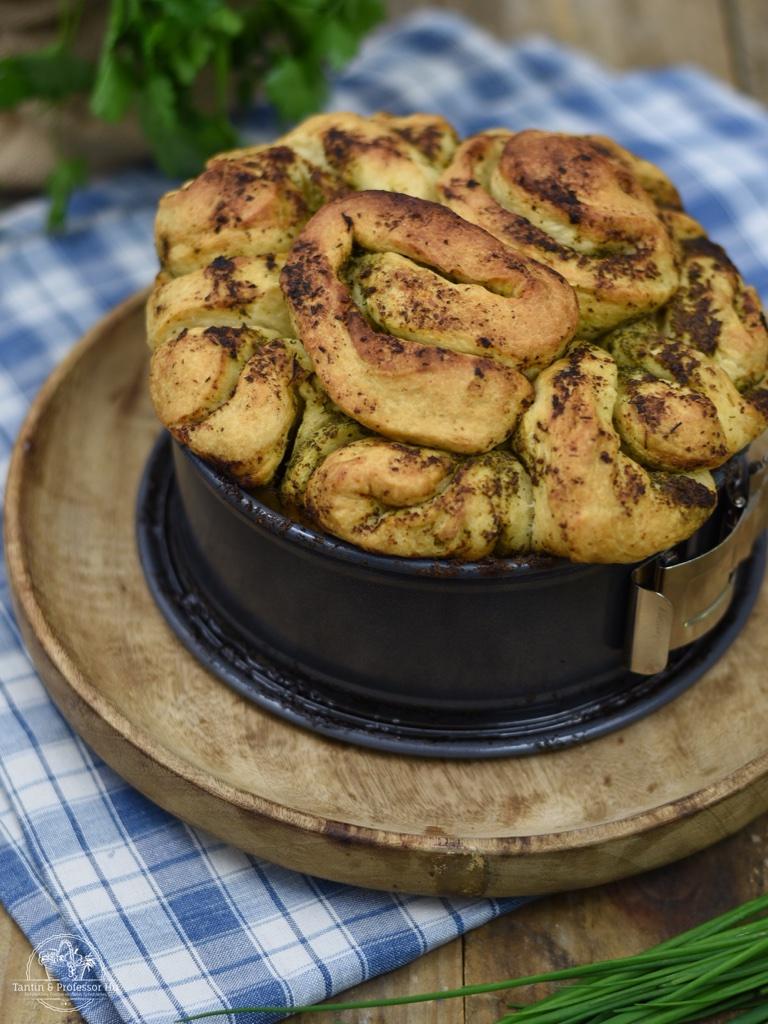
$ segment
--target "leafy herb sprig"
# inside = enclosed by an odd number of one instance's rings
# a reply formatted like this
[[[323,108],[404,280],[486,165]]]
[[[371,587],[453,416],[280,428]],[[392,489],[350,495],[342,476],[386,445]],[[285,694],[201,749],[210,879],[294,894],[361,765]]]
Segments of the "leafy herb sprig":
[[[303,1013],[365,1009],[465,997],[519,988],[542,982],[573,982],[531,1005],[509,1007],[512,1012],[503,1015],[497,1024],[693,1024],[711,1015],[731,1011],[741,1011],[732,1024],[761,1024],[768,1021],[768,895],[761,896],[641,954],[502,982],[466,986],[452,990],[385,999],[292,1007],[293,1013]],[[222,1015],[271,1011],[285,1013],[285,1007],[255,1006],[202,1013],[183,1018],[185,1022]]]
[[[74,48],[82,13],[82,0],[65,2],[59,34],[55,43],[39,52],[0,59],[0,109],[10,109],[31,98],[57,104],[75,95],[87,95],[92,114],[107,122],[118,122],[134,110],[159,167],[171,177],[193,176],[211,154],[238,144],[232,114],[261,90],[288,122],[317,110],[325,96],[327,71],[340,69],[354,53],[362,37],[385,15],[381,0],[260,0],[256,3],[219,0],[111,0],[100,56],[93,62],[75,55]],[[48,186],[53,196],[52,221],[61,223],[68,191],[83,179],[85,167],[71,158],[57,167]]]

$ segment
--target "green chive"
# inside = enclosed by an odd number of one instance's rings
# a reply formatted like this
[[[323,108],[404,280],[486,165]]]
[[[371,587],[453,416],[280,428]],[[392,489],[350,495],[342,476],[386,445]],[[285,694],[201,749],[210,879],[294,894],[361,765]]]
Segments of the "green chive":
[[[398,997],[293,1007],[257,1006],[208,1011],[181,1019],[186,1022],[224,1015],[260,1012],[303,1013],[361,1010],[469,997],[524,987],[543,982],[571,982],[533,1004],[508,1006],[513,1012],[505,1014],[496,1024],[692,1024],[705,1016],[727,1011],[744,1010],[732,1024],[766,1024],[768,1020],[768,917],[768,897],[767,893],[635,956],[574,967],[506,981],[469,985],[451,990]]]

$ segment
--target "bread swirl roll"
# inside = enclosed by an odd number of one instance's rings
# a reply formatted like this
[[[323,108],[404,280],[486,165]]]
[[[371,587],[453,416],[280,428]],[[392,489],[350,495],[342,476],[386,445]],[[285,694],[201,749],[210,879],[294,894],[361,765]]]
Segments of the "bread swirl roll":
[[[402,117],[380,114],[367,118],[353,113],[319,114],[306,120],[284,138],[285,143],[312,164],[337,177],[348,189],[356,191],[382,189],[425,199],[437,199],[436,187],[438,176],[454,152],[457,141],[455,131],[447,121],[434,115],[418,114]]]
[[[342,448],[329,455],[309,479],[306,495],[307,510],[323,528],[370,551],[408,557],[452,557],[467,560],[529,548],[531,494],[528,478],[519,462],[510,453],[497,451],[463,460],[439,450],[409,446],[377,438],[366,438]]]
[[[300,404],[295,388],[310,367],[300,343],[284,336],[290,333],[290,323],[278,281],[282,262],[272,255],[252,257],[217,257],[207,266],[176,278],[161,271],[147,305],[147,336],[154,353],[150,365],[150,392],[158,417],[178,440],[217,464],[248,486],[268,483],[281,462]]]
[[[614,142],[594,136],[577,136],[531,130],[514,133],[498,129],[473,136],[460,146],[437,186],[443,201],[468,220],[480,225],[512,248],[555,268],[575,289],[579,299],[581,336],[592,337],[619,323],[658,308],[672,296],[679,283],[679,246],[665,219],[663,208],[680,206],[675,188],[657,167],[636,158]]]
[[[147,331],[150,347],[157,348],[183,328],[213,326],[248,326],[262,328],[282,334],[291,334],[290,317],[278,282],[284,259],[269,255],[252,257],[217,257],[207,266],[180,277],[173,277],[164,271],[159,274],[147,305]]]
[[[218,255],[227,257],[261,255],[286,251],[313,211],[344,189],[336,177],[309,163],[286,144],[243,150],[237,158],[225,155],[211,160],[201,175],[163,197],[159,205],[155,223],[155,241],[164,269],[175,275],[184,274],[207,264]]]
[[[557,274],[524,257],[516,256],[483,231],[443,207],[402,195],[372,191],[335,200],[315,215],[291,251],[280,277],[296,330],[308,352],[324,389],[342,411],[368,428],[392,439],[466,453],[487,451],[508,437],[533,391],[528,378],[562,351],[575,330],[577,313],[573,292]]]
[[[193,451],[217,464],[248,486],[258,486],[269,482],[283,458],[298,408],[296,385],[302,374],[294,343],[271,337],[268,333],[247,328],[209,327],[184,329],[170,341],[156,349],[152,358],[150,377],[151,396],[158,414],[174,436]]]
[[[602,348],[582,342],[573,346],[567,356],[547,368],[537,379],[535,400],[523,416],[514,445],[531,477],[533,488],[532,548],[583,562],[629,562],[639,560],[689,537],[708,517],[716,503],[716,490],[711,475],[702,469],[688,474],[650,472],[623,451],[613,421],[619,393],[617,364]]]
[[[746,286],[723,250],[689,226],[683,245],[683,269],[680,287],[669,303],[656,314],[614,330],[602,340],[622,368],[616,421],[628,451],[646,466],[665,469],[715,468],[753,441],[765,428],[768,421],[765,380],[768,357],[768,333],[755,290]]]
[[[758,405],[741,394],[722,366],[699,350],[677,339],[668,337],[655,320],[644,320],[614,332],[605,339],[606,346],[624,371],[622,397],[617,410],[617,423],[628,449],[644,464],[655,468],[678,469],[716,468],[755,439],[765,427],[766,421]]]
[[[683,260],[680,286],[665,309],[662,324],[667,335],[691,346],[712,359],[721,368],[740,391],[746,391],[760,383],[768,368],[768,331],[755,288],[745,285],[737,270],[722,248],[703,236],[683,240]]]

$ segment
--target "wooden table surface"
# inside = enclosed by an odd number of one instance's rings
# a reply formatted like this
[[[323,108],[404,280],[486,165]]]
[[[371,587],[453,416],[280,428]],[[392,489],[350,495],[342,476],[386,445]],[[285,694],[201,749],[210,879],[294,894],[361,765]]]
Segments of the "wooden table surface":
[[[497,980],[640,951],[768,889],[768,815],[735,836],[695,856],[656,872],[596,889],[547,898],[497,920],[395,972],[345,993],[345,998],[375,998]],[[499,37],[512,38],[526,32],[544,32],[589,52],[612,67],[656,66],[676,62],[692,62],[768,103],[768,5],[762,0],[583,0],[477,0],[473,3],[443,2],[436,6],[467,11]],[[359,1013],[307,1015],[293,1020],[308,1024],[364,1024],[491,1024],[504,1010],[504,996],[491,995],[467,1000]],[[52,1011],[13,993],[12,981],[22,977],[31,946],[16,926],[0,908],[0,1021],[10,1024],[78,1024],[79,1014]],[[415,6],[407,0],[390,0],[388,7],[394,17]]]

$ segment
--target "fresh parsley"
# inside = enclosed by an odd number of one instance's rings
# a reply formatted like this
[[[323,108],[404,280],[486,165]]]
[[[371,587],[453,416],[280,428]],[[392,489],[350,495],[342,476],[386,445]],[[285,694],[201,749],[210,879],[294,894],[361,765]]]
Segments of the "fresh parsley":
[[[382,0],[261,0],[229,4],[223,0],[112,0],[100,54],[96,61],[83,60],[72,51],[79,28],[82,2],[64,3],[58,41],[41,52],[0,59],[0,109],[10,109],[30,99],[56,104],[76,95],[87,95],[92,115],[107,122],[118,122],[134,111],[160,168],[172,178],[195,175],[210,155],[238,143],[233,117],[260,92],[267,97],[285,121],[295,121],[317,110],[326,96],[328,71],[338,70],[354,53],[362,37],[384,17]],[[51,224],[61,224],[70,190],[83,180],[86,170],[78,161],[62,160],[48,183],[53,202]]]

